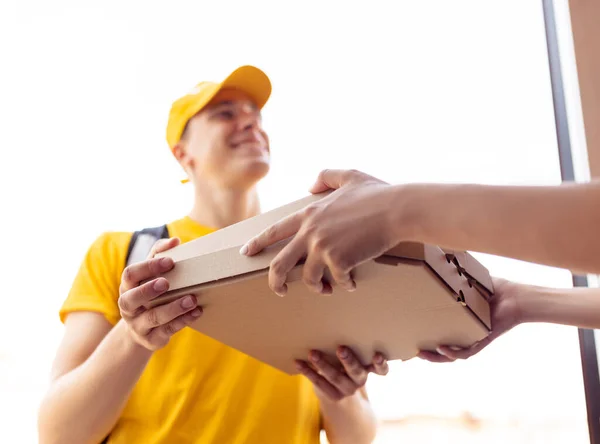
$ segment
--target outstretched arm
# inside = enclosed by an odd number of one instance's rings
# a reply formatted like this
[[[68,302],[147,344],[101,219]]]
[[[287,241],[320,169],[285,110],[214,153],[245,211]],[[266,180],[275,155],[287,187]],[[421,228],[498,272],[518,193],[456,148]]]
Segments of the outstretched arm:
[[[458,250],[467,250],[503,256],[586,273],[600,273],[600,181],[584,184],[568,184],[557,186],[510,186],[427,184],[392,185],[357,171],[325,170],[312,188],[314,194],[334,189],[329,195],[275,224],[248,242],[242,249],[241,254],[253,255],[282,239],[293,238],[272,261],[269,274],[269,284],[272,290],[281,295],[285,294],[287,273],[304,257],[303,280],[308,287],[318,293],[329,293],[331,289],[323,280],[324,269],[329,268],[336,284],[348,291],[354,289],[351,271],[364,261],[377,257],[401,242],[416,241]]]
[[[419,357],[433,362],[449,362],[459,359],[466,359],[478,353],[496,339],[519,324],[526,323],[550,323],[594,329],[600,328],[600,288],[579,288],[557,289],[526,285],[495,278],[494,281],[495,293],[491,300],[492,331],[489,336],[468,348],[462,349],[455,347],[451,344],[444,345],[435,350],[424,350],[420,352]]]
[[[410,239],[458,250],[468,250],[508,257],[584,273],[600,273],[600,180],[584,184],[565,184],[557,186],[497,186],[475,185],[438,185],[426,184],[394,186],[398,204],[393,207],[397,239],[402,239],[408,231]]]

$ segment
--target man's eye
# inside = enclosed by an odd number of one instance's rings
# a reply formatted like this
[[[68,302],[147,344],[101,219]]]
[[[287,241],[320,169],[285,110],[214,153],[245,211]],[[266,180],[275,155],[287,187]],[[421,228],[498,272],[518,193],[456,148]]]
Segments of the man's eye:
[[[232,111],[228,110],[226,110],[219,112],[219,114],[222,117],[227,118],[225,119],[230,119],[234,117],[234,113]]]

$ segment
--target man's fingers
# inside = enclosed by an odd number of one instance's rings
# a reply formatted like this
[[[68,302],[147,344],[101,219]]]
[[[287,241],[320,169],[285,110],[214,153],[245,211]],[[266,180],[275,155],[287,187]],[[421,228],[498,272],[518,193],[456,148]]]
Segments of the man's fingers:
[[[148,342],[154,346],[153,348],[158,348],[166,345],[171,336],[197,320],[202,314],[202,310],[200,307],[196,307],[191,311],[181,315],[167,323],[152,330],[147,337]]]
[[[195,296],[189,295],[164,305],[155,307],[145,311],[131,320],[131,324],[136,332],[142,336],[148,335],[153,329],[164,326],[185,313],[190,312],[197,307],[197,302]]]
[[[329,398],[335,401],[339,400],[343,398],[343,394],[325,379],[312,369],[306,362],[297,359],[296,363],[297,369],[306,377],[322,392]]]
[[[164,278],[159,278],[135,287],[123,293],[118,300],[118,305],[122,315],[132,317],[138,313],[140,308],[153,299],[166,292],[169,287],[168,281]]]
[[[371,372],[381,376],[386,376],[389,371],[389,367],[387,361],[384,356],[380,353],[376,353],[373,358],[372,364],[369,366],[368,370]]]
[[[168,250],[180,244],[180,239],[176,237],[167,239],[160,239],[154,244],[149,253],[148,260],[152,258],[157,254]]]
[[[284,296],[286,294],[287,290],[286,282],[288,273],[297,265],[306,253],[303,240],[298,237],[294,237],[290,243],[283,248],[273,260],[270,265],[269,275],[268,279],[270,289],[280,296]]]
[[[122,274],[120,289],[120,293],[122,294],[134,288],[139,286],[140,282],[153,278],[170,270],[174,267],[174,261],[168,257],[161,258],[156,258],[133,264],[125,268]]]
[[[309,356],[310,361],[324,378],[328,382],[341,393],[346,396],[352,395],[357,390],[358,386],[350,377],[330,364],[330,363],[326,361],[321,353],[317,351],[312,351]],[[362,371],[365,373],[365,381],[366,379],[366,372]],[[360,374],[358,377],[361,378]]]
[[[346,347],[340,347],[337,351],[337,355],[345,370],[347,375],[350,377],[356,386],[363,386],[366,382],[368,375],[367,371],[359,361],[358,359],[350,349]]]
[[[276,223],[271,225],[261,233],[248,241],[240,250],[240,254],[250,256],[257,254],[264,249],[271,245],[295,235],[301,227],[302,219],[302,212],[300,211],[290,215]]]

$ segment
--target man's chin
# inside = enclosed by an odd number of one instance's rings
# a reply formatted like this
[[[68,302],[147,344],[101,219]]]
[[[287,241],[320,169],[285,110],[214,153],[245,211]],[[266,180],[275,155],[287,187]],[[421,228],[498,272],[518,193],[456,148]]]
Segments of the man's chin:
[[[247,184],[248,187],[254,186],[258,182],[264,178],[270,172],[270,163],[268,158],[257,158],[251,160],[249,159],[242,163],[244,165],[239,165],[231,174],[230,178],[235,178],[237,182]]]
[[[269,159],[264,158],[262,159],[258,159],[255,161],[250,163],[247,167],[247,174],[259,180],[266,176],[270,170],[270,164]]]

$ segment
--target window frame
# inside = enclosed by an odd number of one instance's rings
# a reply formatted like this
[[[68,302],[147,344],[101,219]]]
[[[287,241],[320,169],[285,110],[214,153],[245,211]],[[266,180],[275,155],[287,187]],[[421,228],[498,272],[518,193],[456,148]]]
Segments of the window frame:
[[[562,182],[573,182],[577,180],[569,124],[569,116],[567,112],[566,97],[562,71],[563,67],[560,56],[558,30],[556,19],[556,13],[553,0],[542,0],[544,20],[552,94],[561,176]],[[600,375],[598,363],[598,352],[594,330],[578,328],[578,335],[585,395],[590,442],[592,444],[600,444]],[[590,280],[588,276],[572,275],[573,287],[590,287]]]

